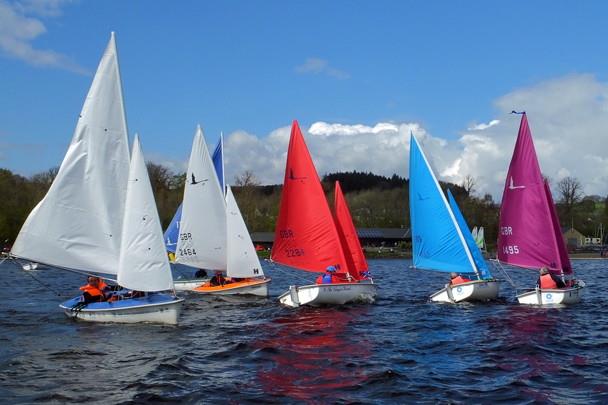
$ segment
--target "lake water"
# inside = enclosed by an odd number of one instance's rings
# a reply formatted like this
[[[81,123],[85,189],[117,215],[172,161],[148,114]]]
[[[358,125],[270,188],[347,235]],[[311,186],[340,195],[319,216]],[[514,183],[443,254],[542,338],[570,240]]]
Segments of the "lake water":
[[[607,307],[608,261],[574,261],[575,273],[587,284],[581,304],[566,308],[538,308],[516,305],[512,287],[507,283],[501,284],[501,301],[490,304],[438,304],[427,302],[428,296],[446,283],[448,275],[409,269],[409,260],[371,260],[370,267],[380,290],[376,304],[325,308],[286,309],[279,306],[275,298],[292,284],[301,282],[302,273],[264,262],[265,271],[273,278],[270,299],[228,301],[189,295],[179,326],[90,324],[68,320],[56,305],[64,299],[76,294],[85,277],[55,270],[39,270],[32,274],[47,285],[43,286],[28,274],[5,262],[0,268],[0,399],[6,403],[62,403],[67,402],[134,403],[166,402],[187,403],[527,403],[533,402],[567,404],[608,403],[608,312]],[[533,271],[518,270],[510,273],[520,286],[533,285],[537,276]],[[493,271],[498,278],[505,278],[500,272]]]

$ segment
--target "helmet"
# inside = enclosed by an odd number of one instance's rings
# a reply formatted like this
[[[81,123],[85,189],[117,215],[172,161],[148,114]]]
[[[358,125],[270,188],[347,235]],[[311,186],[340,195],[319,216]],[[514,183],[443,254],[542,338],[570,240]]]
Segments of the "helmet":
[[[336,267],[332,265],[331,265],[327,267],[326,270],[326,271],[330,272],[334,272],[336,271]]]

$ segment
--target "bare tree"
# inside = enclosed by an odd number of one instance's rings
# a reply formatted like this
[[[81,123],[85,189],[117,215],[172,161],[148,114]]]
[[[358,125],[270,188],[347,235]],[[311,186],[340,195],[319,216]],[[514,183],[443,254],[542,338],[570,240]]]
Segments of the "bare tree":
[[[558,189],[560,194],[559,202],[563,204],[565,207],[569,207],[571,209],[574,205],[580,201],[583,195],[582,190],[582,186],[578,179],[571,177],[566,177],[559,181],[558,185]]]
[[[477,184],[476,179],[472,176],[468,174],[468,176],[467,174],[463,180],[462,185],[462,186],[466,192],[466,193],[469,197],[475,190],[476,182]]]
[[[242,174],[235,176],[235,185],[241,187],[245,187],[256,186],[261,185],[259,181],[251,170],[247,170],[242,173]]]

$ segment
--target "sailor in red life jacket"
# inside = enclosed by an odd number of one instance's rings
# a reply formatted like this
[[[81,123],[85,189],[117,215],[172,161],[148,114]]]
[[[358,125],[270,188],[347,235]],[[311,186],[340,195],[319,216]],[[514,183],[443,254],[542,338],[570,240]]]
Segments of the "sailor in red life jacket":
[[[450,285],[454,286],[457,285],[472,281],[472,280],[466,278],[461,276],[454,272],[453,271],[450,275],[451,280],[450,281]]]
[[[98,277],[92,276],[88,276],[88,284],[80,287],[83,292],[83,299],[85,303],[97,302],[101,302],[107,300],[103,290],[107,285]]]
[[[336,266],[328,266],[326,270],[325,274],[319,276],[316,280],[316,284],[333,284],[331,283],[339,282],[337,278],[334,274],[336,270]]]
[[[550,273],[546,267],[542,267],[540,270],[540,274],[539,278],[537,282],[537,288],[546,289],[557,289],[565,287],[565,283],[558,277]]]

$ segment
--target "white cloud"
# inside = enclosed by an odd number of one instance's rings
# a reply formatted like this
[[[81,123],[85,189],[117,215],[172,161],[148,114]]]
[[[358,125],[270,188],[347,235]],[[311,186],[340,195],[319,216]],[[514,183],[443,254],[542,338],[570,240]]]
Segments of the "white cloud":
[[[297,73],[304,74],[322,74],[342,80],[350,78],[350,74],[342,70],[337,69],[329,65],[328,61],[323,59],[312,57],[314,58],[307,58],[305,62],[301,65],[296,67],[295,70]]]
[[[598,81],[591,75],[575,75],[552,80],[527,88],[517,90],[498,99],[495,103],[498,109],[497,117],[485,124],[480,124],[463,131],[457,139],[449,140],[429,134],[419,123],[380,122],[374,125],[315,122],[308,128],[301,128],[320,177],[329,172],[359,170],[389,176],[393,174],[408,177],[409,133],[415,133],[439,179],[460,184],[468,174],[475,179],[477,194],[491,193],[495,201],[500,202],[507,170],[512,155],[521,116],[509,114],[513,109],[526,110],[541,168],[544,174],[552,180],[553,188],[563,177],[572,176],[580,179],[586,195],[597,194],[603,196],[608,195],[608,83]],[[241,130],[225,136],[225,161],[227,182],[234,183],[234,176],[250,169],[263,184],[280,184],[283,180],[290,129],[290,125],[277,129],[262,137]],[[176,168],[185,166],[171,165]]]
[[[61,7],[70,1],[54,0],[29,0],[10,3],[4,0],[0,0],[0,49],[6,56],[22,60],[34,66],[49,66],[68,70],[81,74],[89,74],[89,72],[62,54],[51,50],[36,49],[32,44],[35,39],[47,32],[46,27],[41,19],[32,17],[32,15],[46,18],[57,17],[61,15]]]
[[[495,119],[493,120],[492,120],[488,123],[473,124],[472,126],[467,129],[470,131],[472,131],[483,130],[500,123],[500,120]]]

